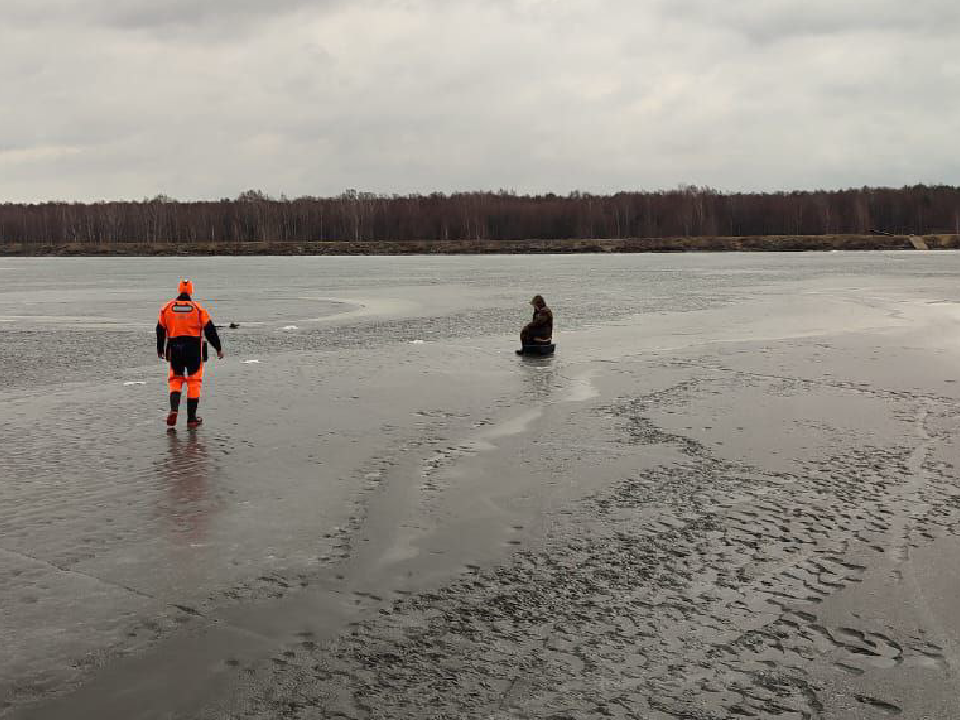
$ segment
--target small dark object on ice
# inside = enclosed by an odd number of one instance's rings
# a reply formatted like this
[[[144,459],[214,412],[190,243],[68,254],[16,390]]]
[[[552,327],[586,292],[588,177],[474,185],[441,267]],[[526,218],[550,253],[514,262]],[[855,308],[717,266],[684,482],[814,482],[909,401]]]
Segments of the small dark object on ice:
[[[229,324],[229,328],[232,329],[237,329],[240,327],[238,323],[232,322]]]
[[[556,345],[551,343],[552,344],[529,344],[523,345],[522,349],[516,351],[516,355],[527,356],[548,356],[554,353]]]

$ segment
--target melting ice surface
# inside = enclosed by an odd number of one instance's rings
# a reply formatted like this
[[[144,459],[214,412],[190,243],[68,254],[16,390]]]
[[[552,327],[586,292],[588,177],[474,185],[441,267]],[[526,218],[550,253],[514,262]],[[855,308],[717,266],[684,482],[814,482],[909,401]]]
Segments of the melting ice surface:
[[[134,644],[119,617],[151,624],[159,607],[205,608],[237,594],[251,604],[278,591],[274,578],[309,574],[342,558],[352,523],[363,516],[360,495],[414,477],[431,499],[442,491],[442,475],[461,459],[495,457],[476,451],[524,433],[556,404],[589,403],[600,391],[589,360],[610,360],[639,338],[664,349],[697,339],[704,329],[682,319],[696,311],[726,309],[729,324],[707,328],[721,342],[739,331],[738,307],[746,301],[792,299],[800,306],[822,288],[880,300],[930,285],[933,301],[950,297],[960,265],[955,255],[834,253],[830,254],[401,258],[2,259],[5,283],[0,288],[0,382],[4,439],[0,491],[0,576],[12,578],[0,602],[10,620],[1,632],[0,678],[45,678],[51,685],[76,679],[67,659]],[[165,367],[157,360],[153,330],[158,309],[188,274],[219,328],[228,358],[209,362],[202,403],[205,425],[198,433],[165,432]],[[519,328],[530,319],[529,296],[543,293],[556,314],[558,356],[528,364],[512,355]]]

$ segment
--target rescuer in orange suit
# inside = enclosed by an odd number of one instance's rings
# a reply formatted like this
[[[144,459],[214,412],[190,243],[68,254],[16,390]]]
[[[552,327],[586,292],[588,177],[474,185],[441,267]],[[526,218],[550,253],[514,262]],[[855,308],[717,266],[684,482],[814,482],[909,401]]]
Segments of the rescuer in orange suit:
[[[167,417],[167,426],[176,426],[183,384],[187,384],[187,426],[194,429],[203,422],[197,415],[203,375],[203,365],[207,358],[206,339],[217,353],[218,358],[223,359],[224,355],[216,327],[205,309],[192,299],[193,285],[190,280],[182,280],[179,285],[177,298],[165,304],[161,309],[156,329],[158,356],[170,364],[168,379],[170,394],[170,412]]]

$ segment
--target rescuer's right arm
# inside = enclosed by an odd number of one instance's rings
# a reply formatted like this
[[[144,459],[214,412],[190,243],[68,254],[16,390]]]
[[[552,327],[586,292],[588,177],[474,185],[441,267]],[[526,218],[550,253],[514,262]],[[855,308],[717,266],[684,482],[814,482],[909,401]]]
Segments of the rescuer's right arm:
[[[156,327],[157,347],[157,351],[158,355],[161,359],[165,359],[165,345],[167,336],[166,329],[163,323],[163,314],[162,310]]]

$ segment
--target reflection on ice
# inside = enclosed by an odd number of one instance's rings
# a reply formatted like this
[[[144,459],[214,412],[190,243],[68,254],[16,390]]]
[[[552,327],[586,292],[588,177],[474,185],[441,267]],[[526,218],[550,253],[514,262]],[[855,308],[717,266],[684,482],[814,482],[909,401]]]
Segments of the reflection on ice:
[[[557,372],[553,356],[540,357],[534,356],[522,356],[520,364],[524,386],[530,399],[540,401],[547,401],[556,388],[557,384]]]
[[[175,540],[180,543],[197,544],[205,540],[212,513],[216,509],[210,497],[210,463],[206,445],[197,433],[190,432],[184,439],[175,431],[168,431],[168,454],[160,465],[160,471],[167,488],[167,497],[161,501],[160,512],[168,521]]]

